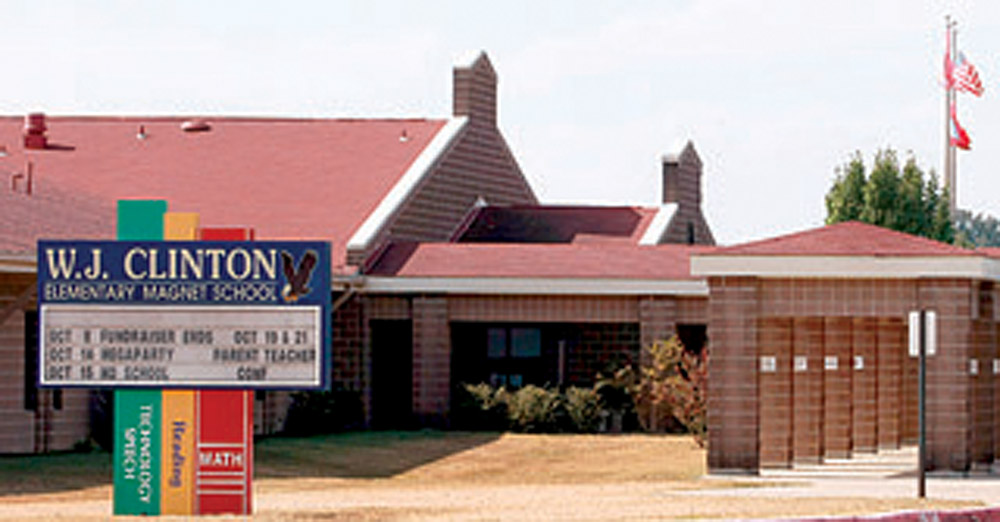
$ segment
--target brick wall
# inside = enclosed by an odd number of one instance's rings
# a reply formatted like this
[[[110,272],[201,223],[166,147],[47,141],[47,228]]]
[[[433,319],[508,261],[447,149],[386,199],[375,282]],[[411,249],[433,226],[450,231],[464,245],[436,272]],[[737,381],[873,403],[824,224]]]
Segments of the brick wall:
[[[675,299],[650,298],[640,298],[638,308],[641,331],[640,336],[642,346],[647,346],[658,340],[668,339],[676,334],[677,314],[678,307]]]
[[[414,297],[412,302],[413,318],[413,412],[423,424],[441,424],[445,419],[449,407],[450,395],[450,367],[451,349],[447,299],[443,297],[422,297]]]
[[[540,296],[455,296],[449,298],[449,316],[452,320],[465,321],[576,322],[637,322],[639,318],[639,301],[636,297]]]
[[[581,386],[590,386],[594,384],[596,375],[600,373],[609,377],[609,372],[625,366],[638,363],[640,355],[640,329],[638,324],[585,324],[579,326],[578,338],[567,354],[567,384]]]
[[[761,450],[761,464],[783,466],[790,460],[812,460],[879,448],[893,448],[916,438],[916,363],[906,355],[906,313],[921,306],[938,312],[939,353],[928,360],[928,437],[930,469],[964,470],[993,463],[996,447],[998,381],[989,367],[997,352],[992,285],[965,280],[929,279],[915,280],[764,280],[711,277],[709,332],[712,349],[709,368],[709,464],[712,469],[755,469],[758,465],[750,453],[759,429],[760,443],[775,446]],[[785,451],[785,384],[775,380],[797,356],[809,359],[799,373],[792,370],[792,449]],[[782,334],[772,320],[792,320],[792,361],[781,359]],[[750,354],[777,356],[776,375],[759,375],[760,359],[752,360]],[[823,368],[828,356],[837,357],[837,370]],[[979,375],[970,375],[970,359],[978,360]],[[839,377],[842,366],[853,365],[858,357],[861,364]],[[754,332],[758,312],[775,318],[761,317],[758,332]],[[769,402],[756,404],[758,393]],[[759,412],[758,418],[747,411]]]
[[[708,369],[708,396],[709,468],[716,471],[757,469],[759,462],[758,448],[757,343],[757,314],[759,303],[758,283],[754,278],[714,277],[709,280],[710,287],[708,336],[711,346]]]

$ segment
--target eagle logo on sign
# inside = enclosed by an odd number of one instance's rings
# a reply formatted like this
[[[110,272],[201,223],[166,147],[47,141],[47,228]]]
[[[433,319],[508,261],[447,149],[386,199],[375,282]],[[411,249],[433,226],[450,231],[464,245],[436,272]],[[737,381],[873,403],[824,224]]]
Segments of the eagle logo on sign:
[[[282,268],[287,282],[282,290],[282,297],[287,302],[292,303],[309,294],[311,289],[308,285],[311,279],[313,271],[317,262],[318,256],[316,252],[312,250],[305,251],[296,268],[293,256],[288,252],[283,250],[281,253],[282,261]]]

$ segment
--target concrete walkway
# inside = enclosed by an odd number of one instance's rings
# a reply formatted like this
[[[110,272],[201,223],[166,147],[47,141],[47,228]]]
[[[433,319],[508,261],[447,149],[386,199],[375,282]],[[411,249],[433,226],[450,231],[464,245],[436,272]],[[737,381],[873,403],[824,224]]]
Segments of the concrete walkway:
[[[883,451],[876,454],[862,454],[850,459],[832,460],[816,465],[799,465],[787,470],[766,470],[754,477],[710,476],[704,480],[744,481],[754,485],[776,483],[776,486],[713,489],[697,491],[697,495],[786,498],[799,497],[915,498],[917,493],[917,447],[908,447],[899,450]],[[952,473],[928,474],[926,485],[927,497],[933,499],[976,501],[995,506],[1000,505],[1000,475],[980,473],[964,475]]]

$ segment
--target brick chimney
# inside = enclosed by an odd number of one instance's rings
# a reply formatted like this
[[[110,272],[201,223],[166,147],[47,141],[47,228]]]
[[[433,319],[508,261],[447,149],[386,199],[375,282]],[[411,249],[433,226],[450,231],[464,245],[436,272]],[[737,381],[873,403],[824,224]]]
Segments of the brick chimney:
[[[702,163],[694,147],[692,142],[688,141],[686,145],[678,152],[664,155],[662,159],[663,192],[662,203],[674,203],[686,207],[691,206],[700,208],[701,198],[701,185]]]
[[[42,149],[46,149],[48,145],[46,133],[46,119],[44,113],[31,113],[26,116],[23,131],[23,138],[24,148],[37,150]]]
[[[461,61],[453,70],[453,116],[468,116],[472,123],[485,124],[495,128],[497,117],[497,75],[488,57],[485,52],[479,51],[470,57]]]
[[[702,163],[692,142],[688,141],[679,152],[664,155],[662,159],[662,201],[664,205],[677,205],[666,231],[661,237],[660,242],[714,245],[714,237],[701,209],[701,187]]]

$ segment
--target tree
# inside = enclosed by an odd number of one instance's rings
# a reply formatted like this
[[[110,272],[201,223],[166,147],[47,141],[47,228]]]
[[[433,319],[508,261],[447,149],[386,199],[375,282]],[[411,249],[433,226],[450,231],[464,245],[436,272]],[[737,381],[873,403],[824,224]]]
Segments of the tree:
[[[704,350],[699,354],[687,351],[676,335],[668,339],[656,341],[644,348],[644,360],[639,372],[637,383],[631,388],[641,421],[647,431],[659,431],[671,423],[679,424],[684,430],[694,435],[697,443],[703,448],[707,441],[707,364],[708,350]]]
[[[889,148],[876,153],[870,175],[867,171],[860,152],[855,152],[846,165],[836,168],[837,175],[826,197],[827,224],[856,220],[950,243],[954,241],[954,230],[950,216],[947,189],[939,189],[937,176],[932,169],[926,184],[924,174],[912,156],[908,157],[901,170],[896,152]]]
[[[955,232],[957,242],[969,247],[992,246],[1000,246],[1000,220],[990,215],[983,213],[973,215],[970,211],[961,209],[956,211]]]
[[[846,221],[860,220],[864,205],[864,190],[866,182],[865,168],[860,152],[856,152],[848,164],[837,168],[837,178],[826,198],[826,203],[828,215],[827,224]]]

